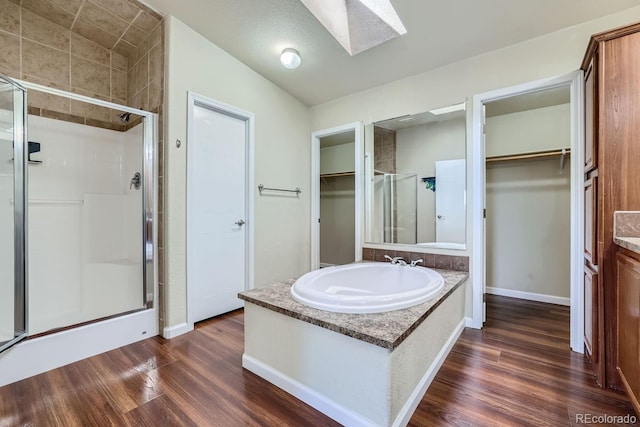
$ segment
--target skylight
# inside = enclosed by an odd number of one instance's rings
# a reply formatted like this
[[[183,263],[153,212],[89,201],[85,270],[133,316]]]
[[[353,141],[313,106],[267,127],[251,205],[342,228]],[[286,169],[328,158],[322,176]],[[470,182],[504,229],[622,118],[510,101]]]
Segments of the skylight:
[[[407,32],[407,31],[389,0],[300,0],[304,4],[351,56],[383,43]]]

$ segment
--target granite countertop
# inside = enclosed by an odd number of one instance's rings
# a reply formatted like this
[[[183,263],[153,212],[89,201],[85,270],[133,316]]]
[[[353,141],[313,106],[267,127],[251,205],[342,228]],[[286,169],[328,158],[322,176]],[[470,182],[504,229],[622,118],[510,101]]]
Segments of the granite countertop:
[[[614,214],[614,243],[633,252],[640,254],[640,211],[616,211]]]
[[[636,253],[640,254],[640,237],[614,237],[614,243],[620,246]]]
[[[320,310],[302,304],[294,300],[289,292],[295,280],[280,282],[264,287],[239,293],[238,297],[246,301],[275,311],[294,318],[391,350],[395,349],[414,330],[450,295],[467,279],[469,273],[463,272],[434,269],[444,277],[444,287],[442,291],[429,301],[409,308],[380,313],[364,314],[337,313]]]

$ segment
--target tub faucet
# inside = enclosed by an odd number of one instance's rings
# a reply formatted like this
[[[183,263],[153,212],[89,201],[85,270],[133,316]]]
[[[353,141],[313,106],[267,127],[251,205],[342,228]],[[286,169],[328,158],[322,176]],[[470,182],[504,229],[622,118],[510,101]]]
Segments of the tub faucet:
[[[384,255],[384,258],[388,260],[393,264],[407,265],[403,258],[401,257],[393,257],[393,258],[388,255]]]
[[[413,267],[417,266],[419,264],[423,263],[423,259],[416,259],[418,260],[413,260],[410,265]]]

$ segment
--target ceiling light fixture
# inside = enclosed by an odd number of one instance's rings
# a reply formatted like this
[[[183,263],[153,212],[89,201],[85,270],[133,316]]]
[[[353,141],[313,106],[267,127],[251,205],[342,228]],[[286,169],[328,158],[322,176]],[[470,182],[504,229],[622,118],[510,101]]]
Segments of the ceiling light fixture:
[[[280,58],[281,63],[285,68],[290,69],[295,69],[299,67],[301,63],[301,58],[299,52],[295,49],[291,48],[287,48],[282,51]]]

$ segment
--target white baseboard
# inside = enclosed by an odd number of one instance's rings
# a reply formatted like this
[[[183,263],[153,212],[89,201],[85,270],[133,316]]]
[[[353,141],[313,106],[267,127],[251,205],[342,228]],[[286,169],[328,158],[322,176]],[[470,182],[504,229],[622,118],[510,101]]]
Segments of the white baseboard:
[[[416,409],[420,403],[423,397],[449,353],[463,331],[464,330],[467,319],[462,319],[456,327],[434,360],[425,373],[407,401],[397,416],[392,426],[395,427],[403,427],[407,425]]]
[[[328,397],[318,392],[248,355],[243,354],[243,367],[261,377],[345,426],[356,427],[365,427],[376,426],[376,424],[357,413],[340,405]],[[425,393],[457,340],[464,329],[467,319],[462,319],[450,336],[400,411],[392,425],[396,427],[406,426]]]
[[[261,377],[331,418],[343,425],[353,427],[374,427],[376,424],[353,411],[333,401],[333,400],[275,369],[252,357],[243,353],[242,362],[243,367]]]
[[[486,293],[496,295],[540,302],[541,302],[567,306],[571,306],[570,298],[561,297],[543,294],[534,293],[514,290],[486,286]]]
[[[157,314],[155,308],[98,322],[21,342],[0,354],[0,386],[12,383],[62,366],[157,335],[158,330]]]
[[[166,327],[163,329],[162,336],[167,339],[170,339],[186,333],[192,331],[194,328],[194,324],[183,323],[170,327]]]

